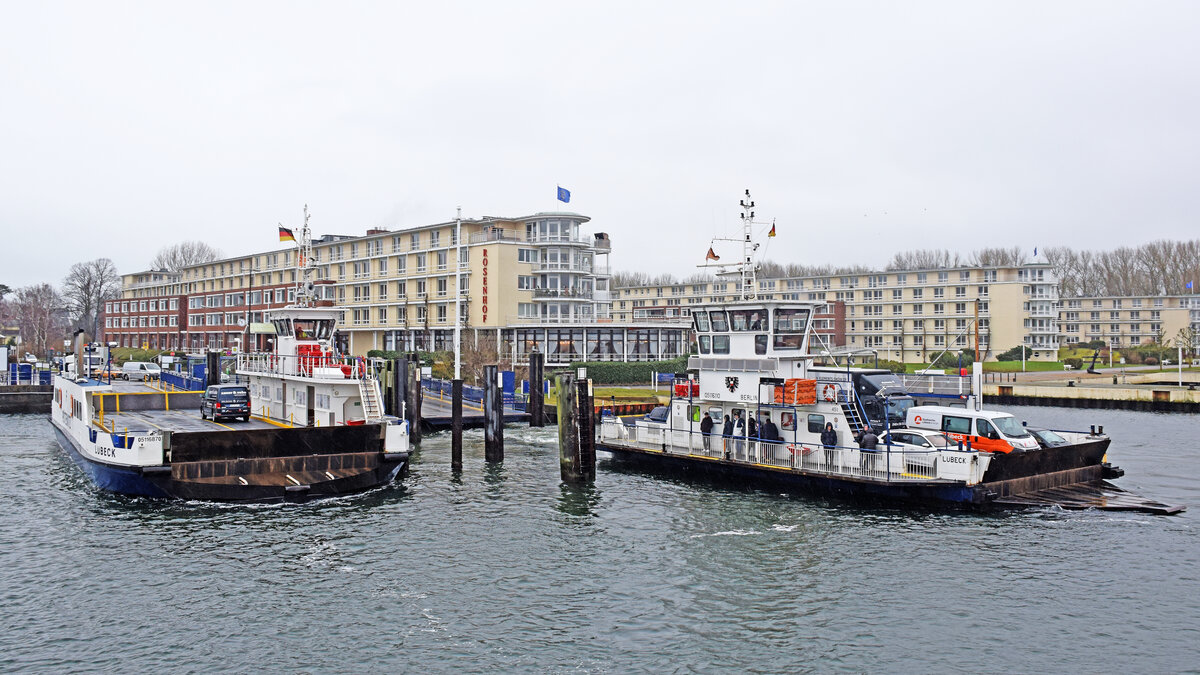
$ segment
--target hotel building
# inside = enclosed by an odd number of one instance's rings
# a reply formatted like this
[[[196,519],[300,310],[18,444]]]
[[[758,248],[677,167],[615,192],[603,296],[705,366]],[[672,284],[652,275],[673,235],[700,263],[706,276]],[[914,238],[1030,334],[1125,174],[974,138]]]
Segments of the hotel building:
[[[582,231],[589,218],[576,213],[554,212],[515,218],[487,217],[461,220],[462,246],[457,243],[458,222],[452,221],[397,230],[371,229],[361,236],[328,235],[312,240],[320,297],[343,310],[337,345],[345,353],[360,355],[370,350],[448,350],[452,349],[456,298],[460,301],[458,320],[471,344],[523,362],[534,348],[545,354],[552,365],[582,360],[664,360],[688,353],[688,327],[685,322],[648,318],[614,323],[610,282],[610,241],[607,234]],[[104,338],[126,346],[185,350],[263,348],[270,336],[263,312],[294,302],[297,280],[295,246],[189,266],[177,272],[151,271],[124,276],[121,298],[105,303]]]

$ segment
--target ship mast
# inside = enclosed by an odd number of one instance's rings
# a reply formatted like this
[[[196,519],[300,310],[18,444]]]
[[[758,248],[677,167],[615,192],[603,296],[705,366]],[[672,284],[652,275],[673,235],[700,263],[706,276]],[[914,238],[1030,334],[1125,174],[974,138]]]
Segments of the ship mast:
[[[740,287],[739,300],[757,300],[756,266],[753,262],[753,254],[759,246],[753,242],[752,231],[754,212],[754,203],[751,198],[749,189],[746,189],[744,198],[740,202],[743,212],[739,214],[743,224],[743,249],[742,260],[740,264]]]
[[[758,266],[752,259],[759,246],[753,239],[752,225],[759,224],[754,221],[755,212],[753,210],[755,204],[751,197],[750,192],[747,188],[744,198],[739,202],[743,212],[740,214],[743,230],[741,239],[714,237],[712,241],[740,241],[742,245],[742,256],[737,265],[738,281],[739,287],[737,297],[738,301],[753,301],[758,299],[756,274]],[[723,270],[715,274],[719,277],[732,276],[732,272],[728,270],[730,263],[720,263],[706,264],[697,266],[702,268],[713,267]],[[706,260],[718,261],[720,259],[711,246]]]
[[[313,279],[315,268],[312,252],[312,245],[309,224],[310,215],[305,204],[304,211],[304,219],[300,238],[297,242],[298,253],[297,264],[299,272],[297,283],[296,306],[301,307],[315,306],[315,288]]]

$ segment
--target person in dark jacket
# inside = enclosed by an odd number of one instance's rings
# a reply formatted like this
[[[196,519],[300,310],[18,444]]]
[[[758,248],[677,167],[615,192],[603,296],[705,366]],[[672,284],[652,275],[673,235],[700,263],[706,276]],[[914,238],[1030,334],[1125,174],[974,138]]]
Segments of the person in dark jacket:
[[[730,454],[730,445],[734,427],[733,422],[728,414],[724,416],[724,422],[722,432],[724,439],[724,444],[725,458],[728,459]]]
[[[768,442],[777,442],[780,440],[778,428],[772,421],[769,412],[765,417],[763,422],[759,430],[759,434],[761,439]]]
[[[821,441],[824,448],[825,462],[827,467],[832,468],[836,452],[836,448],[838,440],[836,431],[835,431],[831,422],[827,422],[825,429],[821,434]]]
[[[859,446],[861,450],[868,451],[860,453],[860,469],[865,475],[871,468],[871,462],[874,456],[878,441],[878,437],[870,427],[866,427],[862,431],[859,437]]]
[[[707,411],[704,415],[700,425],[700,429],[702,436],[703,449],[706,451],[710,451],[710,438],[714,424],[710,414]]]

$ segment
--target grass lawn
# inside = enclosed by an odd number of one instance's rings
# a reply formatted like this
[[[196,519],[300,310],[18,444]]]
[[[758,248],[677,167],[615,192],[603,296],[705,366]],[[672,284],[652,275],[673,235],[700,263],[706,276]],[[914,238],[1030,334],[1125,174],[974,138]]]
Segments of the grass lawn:
[[[984,372],[1022,372],[1022,361],[1001,361],[999,362],[988,362],[984,364]],[[1030,372],[1064,371],[1064,364],[1059,361],[1054,362],[1026,361],[1024,371]]]
[[[670,387],[665,385],[659,387],[657,395],[652,388],[607,386],[594,386],[593,395],[597,402],[610,400],[613,396],[620,402],[626,403],[637,402],[657,402],[656,396],[670,396]],[[557,396],[556,386],[551,386],[546,402],[553,402]]]

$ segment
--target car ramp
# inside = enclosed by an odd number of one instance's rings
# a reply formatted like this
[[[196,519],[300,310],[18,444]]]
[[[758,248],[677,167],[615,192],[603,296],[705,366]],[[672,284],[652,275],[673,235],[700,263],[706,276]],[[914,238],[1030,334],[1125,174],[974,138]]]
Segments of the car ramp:
[[[1058,506],[1064,509],[1076,510],[1089,509],[1140,512],[1161,515],[1172,515],[1184,511],[1186,507],[1166,504],[1146,498],[1118,487],[1107,481],[1080,483],[1045,488],[1028,492],[997,497],[994,502],[998,505],[1016,507],[1035,507]]]

